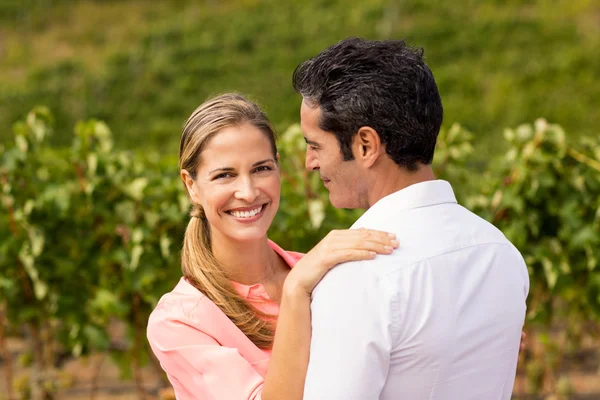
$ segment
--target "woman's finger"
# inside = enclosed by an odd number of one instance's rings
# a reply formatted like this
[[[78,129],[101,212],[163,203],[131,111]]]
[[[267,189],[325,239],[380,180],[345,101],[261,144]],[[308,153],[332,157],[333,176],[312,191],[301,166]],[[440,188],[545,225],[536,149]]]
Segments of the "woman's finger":
[[[351,229],[347,231],[353,233],[354,233],[366,240],[384,241],[388,240],[395,239],[396,235],[394,233],[377,230],[368,229],[364,228],[358,229]]]
[[[398,245],[398,241],[394,240],[389,244],[371,241],[361,241],[360,244],[338,243],[334,250],[332,247],[326,254],[327,260],[326,264],[328,269],[338,264],[345,262],[359,260],[366,260],[374,258],[378,254],[387,255],[391,254]]]
[[[394,239],[386,240],[382,240],[355,238],[345,240],[341,239],[328,245],[326,249],[328,251],[344,251],[356,249],[357,250],[369,250],[381,254],[389,254],[396,248],[399,246],[399,242]]]
[[[346,231],[340,231],[330,237],[322,244],[327,248],[331,248],[352,247],[361,249],[366,248],[366,243],[377,243],[393,247],[397,247],[398,243],[395,238],[395,234],[391,234],[379,231],[363,230],[348,230]]]
[[[377,230],[368,229],[364,228],[359,229],[333,230],[326,236],[330,236],[332,240],[333,239],[337,239],[352,238],[370,240],[380,241],[384,241],[388,240],[395,239],[396,235],[393,233]]]
[[[376,257],[377,253],[373,251],[368,250],[348,249],[345,251],[339,251],[331,254],[331,268],[337,265],[345,262],[367,260],[372,259]]]
[[[389,243],[373,242],[374,241],[365,242],[360,249],[365,250],[373,251],[379,254],[391,254],[399,245],[398,241],[393,240]]]
[[[397,237],[394,233],[377,230],[365,229],[366,230],[362,233],[364,234],[366,239],[379,241],[383,241],[387,240],[394,239]]]

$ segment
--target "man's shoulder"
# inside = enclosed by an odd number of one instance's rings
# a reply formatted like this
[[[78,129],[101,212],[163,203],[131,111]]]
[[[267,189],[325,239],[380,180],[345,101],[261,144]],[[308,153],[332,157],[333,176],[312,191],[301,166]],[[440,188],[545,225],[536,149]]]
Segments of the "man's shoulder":
[[[319,296],[335,301],[334,299],[346,298],[349,296],[362,298],[377,302],[384,301],[394,279],[389,280],[391,274],[395,274],[397,269],[401,264],[405,264],[401,257],[390,255],[377,255],[376,259],[359,261],[346,262],[335,267],[326,274],[313,291],[312,296],[313,299]],[[372,295],[375,293],[379,294],[376,296]]]
[[[313,291],[313,297],[317,296],[321,293],[327,293],[327,296],[334,294],[344,295],[348,294],[352,294],[363,290],[374,282],[374,277],[371,272],[375,266],[366,264],[364,261],[352,261],[337,266],[332,269],[326,274]]]
[[[428,251],[433,251],[438,246],[445,247],[449,246],[470,246],[488,242],[510,244],[509,240],[505,236],[496,226],[464,207],[456,203],[449,203],[429,207],[415,208],[398,212],[391,210],[388,214],[379,213],[370,215],[366,218],[361,218],[353,225],[353,229],[362,228],[381,230],[395,233],[400,241],[400,245],[410,243],[426,243]]]
[[[338,271],[338,280],[354,274],[365,277],[372,274],[383,276],[387,276],[391,273],[397,274],[411,266],[427,260],[445,256],[458,251],[469,251],[477,247],[486,252],[508,251],[521,254],[516,248],[497,227],[459,204],[454,203],[437,205],[432,207],[416,208],[397,213],[391,212],[385,216],[378,215],[374,217],[361,219],[353,228],[364,228],[380,230],[395,233],[399,243],[399,248],[395,250],[392,256],[378,256],[375,260],[365,261],[361,264],[374,267],[363,269],[359,274],[358,270]]]

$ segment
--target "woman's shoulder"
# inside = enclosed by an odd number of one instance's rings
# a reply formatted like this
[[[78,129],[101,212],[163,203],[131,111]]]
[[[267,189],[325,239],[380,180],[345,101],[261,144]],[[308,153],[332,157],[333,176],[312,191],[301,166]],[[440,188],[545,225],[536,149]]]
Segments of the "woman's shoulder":
[[[153,348],[165,348],[169,346],[178,346],[187,340],[191,340],[198,345],[222,345],[234,348],[238,348],[241,344],[250,341],[214,303],[186,280],[183,277],[173,290],[162,297],[148,319],[147,330],[147,337]]]
[[[201,292],[192,285],[184,278],[182,277],[173,290],[163,295],[150,315],[149,322],[158,322],[164,320],[176,320],[180,319],[193,321],[202,319],[212,312],[212,302]]]

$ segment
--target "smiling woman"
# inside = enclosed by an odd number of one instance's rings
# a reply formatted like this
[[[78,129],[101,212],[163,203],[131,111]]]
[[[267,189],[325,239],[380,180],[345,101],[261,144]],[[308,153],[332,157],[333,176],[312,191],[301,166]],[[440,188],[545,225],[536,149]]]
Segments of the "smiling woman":
[[[266,117],[256,105],[237,94],[226,94],[204,102],[186,121],[180,143],[180,174],[192,205],[191,218],[186,231],[182,252],[182,279],[172,291],[164,295],[150,317],[147,332],[150,344],[174,388],[178,399],[301,399],[310,346],[310,296],[314,287],[333,266],[346,261],[370,259],[377,254],[390,254],[398,244],[393,236],[383,232],[367,230],[333,231],[306,255],[285,251],[267,238],[267,232],[279,207],[280,191],[279,157],[275,142],[275,133]]]
[[[187,170],[183,169],[181,173],[192,201],[202,207],[208,220],[213,223],[213,236],[218,235],[223,238],[218,243],[234,240],[254,240],[263,238],[272,221],[279,205],[280,179],[276,155],[270,142],[271,135],[266,134],[250,123],[245,122],[240,125],[225,128],[206,145],[203,158],[197,170],[195,180]]]

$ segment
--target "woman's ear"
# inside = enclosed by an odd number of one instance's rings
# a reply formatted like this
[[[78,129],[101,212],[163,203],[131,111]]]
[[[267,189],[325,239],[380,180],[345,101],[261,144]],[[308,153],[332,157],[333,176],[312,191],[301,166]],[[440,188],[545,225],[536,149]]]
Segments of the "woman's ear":
[[[378,159],[382,152],[385,152],[385,150],[378,133],[371,127],[366,126],[360,128],[354,138],[353,143],[355,159],[367,168],[370,168]]]
[[[200,204],[200,196],[198,192],[196,187],[195,182],[190,173],[186,170],[182,169],[180,172],[181,177],[186,187],[189,196],[194,204]]]

